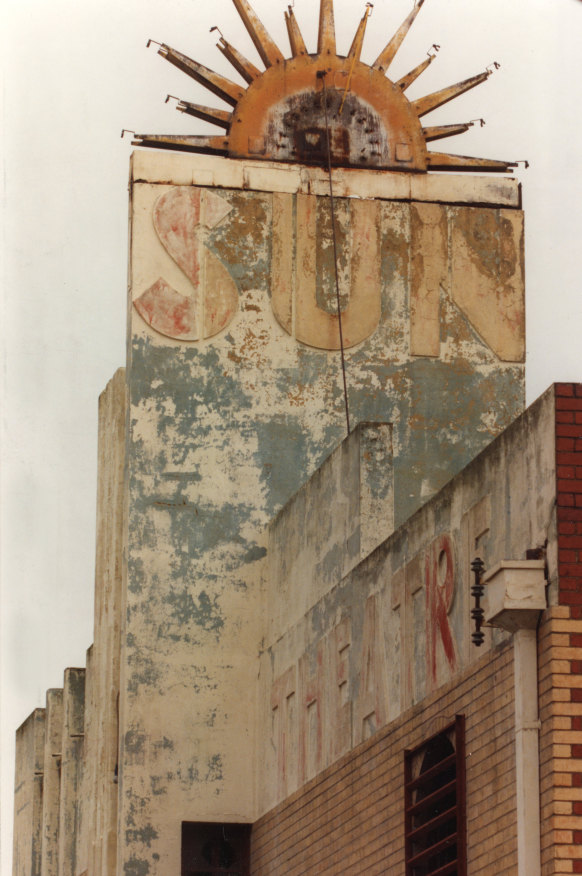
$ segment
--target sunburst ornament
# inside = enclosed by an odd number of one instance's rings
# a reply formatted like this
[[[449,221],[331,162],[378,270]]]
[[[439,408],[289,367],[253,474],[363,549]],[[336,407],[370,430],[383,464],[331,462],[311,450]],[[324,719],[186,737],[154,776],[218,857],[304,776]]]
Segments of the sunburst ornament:
[[[424,172],[431,170],[471,170],[508,172],[516,163],[428,151],[427,143],[466,132],[474,122],[426,127],[420,121],[425,115],[487,80],[497,64],[470,78],[415,100],[408,100],[406,91],[434,61],[438,47],[408,74],[394,83],[386,74],[425,1],[419,0],[371,66],[360,60],[372,4],[368,3],[347,56],[337,55],[333,0],[321,0],[317,53],[309,54],[292,6],[284,13],[292,55],[286,59],[247,0],[232,0],[258,52],[265,68],[262,72],[221,35],[217,47],[246,82],[246,88],[213,71],[167,45],[157,43],[159,54],[232,107],[230,112],[177,99],[177,109],[225,130],[221,136],[135,135],[135,145],[217,154],[235,158],[248,158],[318,165],[330,161],[333,166]]]

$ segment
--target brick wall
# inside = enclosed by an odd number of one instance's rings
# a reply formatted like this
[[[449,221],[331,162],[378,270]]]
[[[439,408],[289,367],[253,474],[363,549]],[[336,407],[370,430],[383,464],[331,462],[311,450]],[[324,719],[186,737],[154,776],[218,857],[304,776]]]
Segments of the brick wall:
[[[472,876],[509,876],[517,871],[513,678],[513,650],[510,642],[479,660],[471,670],[416,706],[333,765],[257,822],[252,831],[252,875],[305,876],[385,875],[404,876],[404,749],[415,747],[450,723],[456,714],[466,715],[468,871]]]
[[[546,613],[540,630],[539,645],[540,716],[542,723],[540,742],[541,778],[542,876],[567,873],[582,873],[582,384],[556,384],[555,388],[558,551],[558,582],[559,604]]]

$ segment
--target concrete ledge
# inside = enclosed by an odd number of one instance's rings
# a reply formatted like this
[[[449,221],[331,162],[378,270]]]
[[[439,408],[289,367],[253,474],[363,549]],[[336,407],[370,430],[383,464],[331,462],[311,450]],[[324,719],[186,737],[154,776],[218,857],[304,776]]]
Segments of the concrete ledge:
[[[486,586],[484,605],[486,624],[513,632],[519,629],[534,629],[541,613],[547,606],[545,590],[545,560],[524,560],[522,561],[502,561],[484,575],[483,582]]]
[[[322,168],[265,161],[253,161],[183,153],[172,153],[152,151],[137,151],[132,154],[130,183],[211,186],[269,192],[298,193],[325,196],[329,194],[329,181],[327,172]],[[387,171],[337,168],[333,172],[334,194],[338,197],[349,197],[386,200],[464,204],[478,204],[502,207],[521,208],[520,184],[515,178],[476,176],[465,174],[416,174]]]

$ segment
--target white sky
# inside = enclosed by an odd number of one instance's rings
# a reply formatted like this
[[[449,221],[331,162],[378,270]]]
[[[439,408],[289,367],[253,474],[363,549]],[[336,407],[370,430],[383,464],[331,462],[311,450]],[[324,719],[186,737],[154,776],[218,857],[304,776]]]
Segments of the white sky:
[[[2,564],[1,568],[2,876],[10,875],[14,730],[34,708],[44,705],[46,688],[61,686],[64,667],[84,665],[92,629],[98,395],[117,367],[124,364],[127,239],[127,186],[130,139],[119,139],[123,127],[143,133],[204,133],[204,126],[164,104],[166,93],[215,106],[221,103],[146,47],[148,37],[167,43],[232,78],[238,78],[215,47],[214,24],[259,66],[257,55],[229,0],[3,0],[2,17],[2,277]],[[530,170],[520,169],[526,215],[528,403],[555,380],[582,380],[579,352],[582,316],[579,252],[582,245],[582,2],[575,0],[427,0],[390,73],[396,79],[417,64],[434,41],[441,45],[440,57],[407,95],[414,98],[477,73],[496,60],[503,66],[488,82],[426,118],[426,124],[449,123],[485,116],[488,125],[433,147],[453,152],[531,162]],[[412,0],[376,0],[362,59],[371,63],[412,6]],[[346,53],[365,6],[364,0],[335,0],[339,53]],[[288,45],[282,16],[287,4],[276,0],[253,0],[254,8],[286,54]],[[295,0],[295,12],[310,50],[316,49],[317,5],[313,0]]]

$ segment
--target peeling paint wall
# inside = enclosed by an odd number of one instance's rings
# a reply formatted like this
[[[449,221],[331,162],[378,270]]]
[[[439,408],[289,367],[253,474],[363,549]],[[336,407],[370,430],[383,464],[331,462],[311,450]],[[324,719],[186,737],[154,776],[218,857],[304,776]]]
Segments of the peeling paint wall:
[[[296,497],[270,526],[269,558],[277,557],[276,566],[270,569],[266,617],[284,618],[288,623],[265,623],[266,638],[261,659],[261,723],[258,760],[264,764],[261,774],[260,810],[263,814],[340,757],[462,673],[508,636],[503,631],[487,629],[484,647],[478,649],[471,644],[470,562],[479,554],[489,569],[502,559],[525,559],[527,549],[546,547],[550,590],[555,588],[558,573],[556,539],[556,482],[553,387],[446,487],[373,552],[343,575],[338,565],[323,588],[314,553],[298,550],[294,534],[297,528]],[[331,494],[336,486],[329,466],[324,466],[301,491],[303,505],[309,507],[312,527],[304,539],[315,545],[326,542],[335,507],[320,500],[326,491],[320,480],[325,477]],[[356,464],[360,452],[354,435],[341,446],[342,455]]]
[[[63,728],[63,689],[52,689],[47,692],[45,715],[45,733],[43,779],[42,847],[41,864],[42,876],[58,876],[59,820],[62,744]]]
[[[326,460],[285,506],[268,528],[267,557],[265,561],[264,634],[266,643],[277,642],[297,622],[340,580],[346,576],[371,550],[386,539],[394,530],[392,451],[392,431],[389,425],[361,424]]]
[[[134,874],[178,872],[181,820],[252,821],[262,803],[256,784],[257,659],[261,638],[261,560],[265,553],[263,529],[345,436],[344,405],[332,291],[328,182],[321,170],[187,156],[134,155],[131,197],[131,253],[127,383],[129,395],[127,588],[122,649],[120,794],[120,845],[117,872]],[[336,176],[341,300],[346,330],[347,379],[352,422],[385,422],[392,426],[394,525],[400,525],[513,420],[523,407],[524,344],[522,219],[515,182],[337,171]]]
[[[116,869],[118,825],[119,769],[119,739],[121,627],[123,620],[123,585],[125,578],[125,554],[124,550],[127,492],[126,481],[126,441],[127,419],[126,383],[124,369],[118,369],[99,399],[99,478],[97,498],[97,527],[94,642],[88,654],[85,684],[85,704],[82,729],[83,739],[83,761],[81,775],[76,778],[81,783],[76,823],[74,848],[76,864],[70,876],[78,876],[86,870],[92,876],[110,876]]]
[[[45,709],[36,709],[16,732],[15,799],[13,854],[13,876],[41,876],[43,804]]]
[[[459,558],[473,539],[486,551],[499,548],[503,515],[521,488],[488,493],[467,474],[450,501],[431,497],[517,417],[524,399],[523,219],[517,182],[510,180],[335,170],[339,282],[352,434],[347,442],[340,360],[328,178],[320,168],[144,152],[133,157],[130,206],[131,236],[127,370],[118,371],[100,400],[99,471],[94,645],[88,650],[86,670],[67,670],[62,693],[59,799],[42,800],[46,712],[34,713],[18,735],[15,875],[162,876],[180,871],[181,821],[252,822],[274,802],[467,664]],[[516,480],[542,461],[529,451],[511,457]],[[527,538],[513,524],[503,535],[517,550]],[[539,521],[547,519],[546,497],[538,497]],[[58,720],[54,703],[47,710],[48,727]],[[439,622],[428,626],[426,604]],[[56,747],[51,730],[45,745]]]
[[[85,692],[85,669],[70,669],[65,670],[63,693],[63,718],[59,828],[58,876],[77,876],[79,870],[77,866],[77,844],[79,840],[81,811],[86,802],[81,795],[81,780],[84,754]]]

